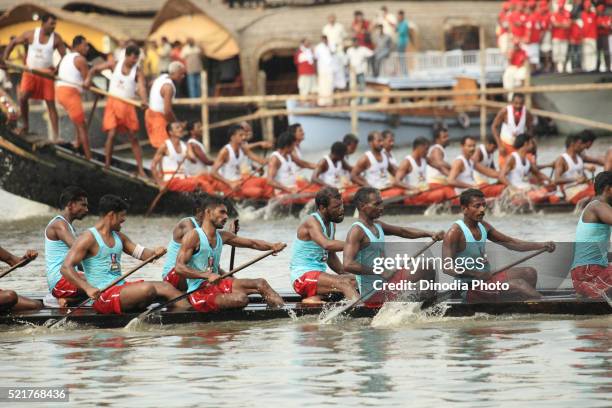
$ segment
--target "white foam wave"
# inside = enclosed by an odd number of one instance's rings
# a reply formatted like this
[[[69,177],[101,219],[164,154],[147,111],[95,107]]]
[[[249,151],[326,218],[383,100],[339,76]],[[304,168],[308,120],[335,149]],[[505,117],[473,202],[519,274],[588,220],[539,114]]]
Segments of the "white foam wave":
[[[0,190],[0,214],[2,214],[2,221],[11,221],[20,220],[33,217],[42,216],[48,216],[54,213],[52,208],[46,205],[42,204],[14,195],[3,190]]]

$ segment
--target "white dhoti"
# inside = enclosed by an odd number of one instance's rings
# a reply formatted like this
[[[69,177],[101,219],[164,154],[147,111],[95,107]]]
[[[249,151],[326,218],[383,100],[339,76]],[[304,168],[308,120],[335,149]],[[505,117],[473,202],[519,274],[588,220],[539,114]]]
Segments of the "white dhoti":
[[[334,74],[333,70],[319,70],[318,75],[318,84],[317,88],[318,94],[318,105],[323,106],[328,106],[333,104],[333,99],[329,97],[333,94]]]
[[[538,43],[531,43],[526,45],[526,50],[529,60],[529,62],[533,65],[539,65],[540,59],[540,48]]]
[[[502,54],[506,54],[509,50],[510,44],[510,34],[508,33],[502,33],[504,34],[500,34],[497,40],[498,44],[498,48],[499,48]]]
[[[567,40],[552,39],[552,58],[554,63],[557,64],[557,69],[561,71],[564,66],[567,58],[568,48],[569,44]]]
[[[595,71],[597,63],[597,44],[596,39],[588,38],[582,39],[582,69],[585,71]]]
[[[504,89],[511,90],[522,85],[525,80],[527,73],[525,66],[519,67],[513,65],[509,65],[506,69],[503,75],[503,85]],[[511,98],[511,95],[508,96]]]
[[[551,52],[552,48],[552,39],[551,32],[549,31],[545,31],[543,35],[541,42],[540,47],[542,53],[546,53]]]
[[[303,96],[315,93],[316,91],[316,75],[300,75],[298,78],[298,83],[299,95]]]

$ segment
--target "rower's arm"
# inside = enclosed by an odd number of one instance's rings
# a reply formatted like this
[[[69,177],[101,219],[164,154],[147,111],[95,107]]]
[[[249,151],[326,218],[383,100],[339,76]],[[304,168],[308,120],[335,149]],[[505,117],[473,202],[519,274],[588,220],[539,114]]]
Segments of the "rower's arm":
[[[464,188],[473,188],[477,186],[470,184],[461,181],[457,179],[457,178],[464,168],[464,164],[462,160],[457,159],[453,162],[447,181],[448,185],[453,187]]]
[[[349,273],[361,275],[374,275],[372,268],[361,265],[355,258],[360,248],[360,244],[365,236],[363,230],[360,228],[352,228],[349,232],[344,246],[343,257],[343,268],[345,273]]]
[[[33,36],[33,31],[30,30],[25,32],[20,35],[9,41],[9,43],[5,49],[3,55],[3,60],[8,60],[15,46],[21,44],[26,45],[29,43],[29,39]]]
[[[65,245],[71,248],[76,240],[76,238],[69,229],[65,222],[60,222],[56,221],[51,227],[51,231],[55,233],[55,238],[62,241]]]
[[[94,65],[89,71],[86,78],[85,77],[84,86],[86,87],[90,87],[92,83],[93,79],[94,76],[103,71],[107,69],[113,70],[115,66],[116,63],[113,61],[107,61],[102,63]]]
[[[200,245],[199,238],[197,231],[194,229],[187,233],[183,238],[181,247],[176,258],[175,271],[176,273],[185,278],[194,279],[206,279],[210,282],[214,281],[220,276],[213,273],[198,270],[189,266],[188,264],[199,245]]]
[[[408,174],[412,171],[411,165],[409,160],[404,159],[400,164],[395,174],[394,179],[394,185],[409,190],[417,190],[416,186],[411,186],[403,181]]]
[[[338,274],[340,275],[345,274],[342,263],[341,262],[336,252],[330,252],[328,255],[328,259],[327,264],[330,268],[332,270]]]
[[[329,185],[324,182],[320,177],[320,175],[328,170],[328,166],[327,161],[328,160],[322,159],[317,165],[312,175],[311,180],[312,183],[318,184],[325,187]]]
[[[511,185],[507,177],[510,171],[514,168],[515,164],[515,160],[514,156],[511,155],[505,162],[499,176],[499,181],[507,186]]]
[[[208,157],[200,146],[189,142],[188,147],[188,151],[190,152],[192,157],[199,160],[206,165],[213,165],[215,162]]]
[[[309,219],[305,223],[310,239],[322,248],[327,251],[332,252],[340,252],[344,250],[345,243],[342,241],[331,239],[333,240],[328,239],[323,233],[321,226],[317,220],[313,217],[309,217]]]
[[[25,259],[31,261],[37,258],[39,252],[32,250],[27,250],[25,254],[20,258],[12,254],[8,251],[0,247],[0,260],[12,267],[19,262]]]
[[[343,159],[342,162],[343,169],[349,172],[350,173],[352,171],[353,167],[348,163],[346,159]]]
[[[444,231],[433,232],[417,229],[415,228],[403,227],[387,224],[383,222],[378,222],[384,231],[385,235],[389,235],[396,236],[408,239],[412,239],[423,238],[429,237],[436,241],[442,240],[444,236]]]
[[[90,298],[95,299],[99,294],[99,290],[88,283],[89,282],[77,272],[77,268],[89,253],[91,248],[96,245],[96,241],[92,233],[88,231],[77,238],[67,255],[60,269],[60,273],[70,282],[86,293]]]
[[[444,161],[442,153],[439,149],[433,149],[430,155],[427,156],[427,161],[428,165],[438,170],[443,174],[447,176],[449,175],[451,169],[451,165]]]
[[[75,66],[81,75],[81,78],[88,78],[89,76],[89,67],[85,58],[85,57],[80,56],[74,60],[74,62]]]
[[[161,165],[162,160],[166,152],[166,146],[164,142],[157,150],[153,159],[151,163],[151,169],[152,175],[155,180],[159,185],[163,185],[163,175]]]
[[[231,181],[223,177],[220,172],[220,168],[229,160],[229,154],[226,148],[221,150],[216,159],[211,170],[211,175],[216,179],[230,186],[233,185]]]
[[[143,70],[137,67],[136,78],[137,92],[141,100],[142,107],[146,109],[148,106],[148,99],[146,85],[146,79]]]
[[[255,149],[261,149],[268,150],[273,149],[274,145],[272,141],[262,140],[264,141],[260,141],[247,144],[242,146],[243,150],[250,149],[250,150]]]
[[[500,153],[505,154],[505,149],[500,137],[500,129],[504,120],[504,117],[506,113],[506,109],[501,109],[497,114],[491,126],[491,130],[494,137],[498,146]]]
[[[503,246],[508,249],[521,252],[537,250],[547,248],[550,252],[554,251],[554,244],[551,242],[541,243],[525,241],[508,236],[500,232],[484,221],[482,223],[487,231],[487,236],[489,240]]]
[[[162,255],[166,252],[164,247],[148,248],[135,244],[128,236],[118,231],[118,234],[122,240],[123,250],[124,253],[137,259],[142,260],[147,259],[152,256],[157,255]]]
[[[529,135],[533,136],[533,125],[534,121],[533,116],[528,110],[526,113],[526,124],[525,122],[526,129],[526,133]]]
[[[488,177],[499,179],[499,172],[487,166],[484,166],[481,162],[482,159],[480,149],[477,149],[472,159],[474,163],[474,169],[480,173]]]
[[[249,147],[245,148],[243,145],[242,149],[246,156],[250,158],[251,160],[260,164],[261,165],[265,165],[268,161],[263,157],[253,152]]]
[[[281,165],[280,161],[277,157],[273,156],[269,160],[267,179],[266,178],[267,184],[275,188],[283,191],[287,193],[292,193],[291,189],[283,185],[275,180],[276,175]]]
[[[455,277],[464,276],[468,276],[484,280],[489,277],[489,272],[482,272],[471,270],[466,270],[462,273],[457,273],[453,267],[454,262],[448,262],[445,260],[455,260],[456,256],[459,251],[459,245],[463,243],[464,244],[465,239],[461,230],[455,223],[444,235],[442,246],[443,273]]]
[[[604,158],[602,157],[596,157],[588,155],[584,153],[581,156],[584,162],[603,166],[605,165]]]
[[[612,207],[604,203],[598,203],[595,205],[590,205],[597,218],[600,222],[605,224],[612,225]]]
[[[62,58],[66,55],[66,49],[64,40],[61,37],[59,33],[55,32],[54,33],[54,39],[55,43],[54,46],[57,50]]]
[[[168,123],[176,122],[176,118],[172,108],[172,104],[173,92],[172,86],[170,84],[166,84],[161,87],[160,93],[163,99],[164,103],[164,115]]]
[[[547,176],[542,172],[540,170],[537,165],[534,165],[535,161],[534,161],[530,167],[530,173],[538,179],[542,184],[549,183],[553,183],[553,181]]]
[[[286,244],[281,242],[272,243],[262,240],[253,239],[247,238],[243,236],[239,236],[229,231],[221,231],[220,233],[224,244],[230,245],[235,247],[244,248],[249,248],[254,249],[260,251],[265,251],[274,250],[276,254],[283,250],[286,246]]]
[[[304,160],[298,157],[296,153],[292,151],[291,156],[293,162],[294,162],[301,168],[315,169],[316,168],[315,164]]]
[[[369,164],[369,160],[367,156],[363,155],[357,162],[353,168],[351,172],[351,181],[361,187],[369,187],[369,185],[365,179],[361,174],[367,169]]]

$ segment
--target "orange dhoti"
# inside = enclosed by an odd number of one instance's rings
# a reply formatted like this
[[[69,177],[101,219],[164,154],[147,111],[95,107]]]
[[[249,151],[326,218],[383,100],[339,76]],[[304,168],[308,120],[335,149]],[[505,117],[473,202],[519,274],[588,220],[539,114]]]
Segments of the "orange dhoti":
[[[485,197],[490,198],[498,197],[502,193],[506,186],[504,184],[498,183],[494,183],[496,184],[482,184],[478,187],[480,191],[482,191],[485,196]]]
[[[214,192],[223,194],[224,196],[236,199],[263,199],[271,197],[272,193],[272,188],[267,184],[267,180],[262,177],[255,177],[244,175],[241,180],[241,183],[238,189],[232,190],[229,185],[211,177],[211,186]]]
[[[595,195],[594,184],[589,182],[584,185],[578,185],[564,189],[566,200],[571,203],[575,205],[581,200],[588,197],[594,197]]]
[[[155,148],[159,148],[169,137],[166,128],[168,123],[163,113],[152,111],[151,109],[147,109],[145,113],[145,125],[147,132],[151,145]]]
[[[197,190],[200,186],[200,182],[197,177],[193,177],[181,178],[176,177],[167,183],[168,190],[172,191],[183,192],[192,192]]]
[[[38,100],[53,101],[55,98],[55,89],[53,80],[26,72],[24,72],[21,79],[20,88],[21,94],[30,93],[30,98]]]
[[[115,98],[109,97],[107,101],[103,117],[102,129],[105,132],[115,129],[120,132],[136,133],[139,129],[139,124],[135,107],[129,104]]]
[[[85,123],[85,118],[80,91],[76,88],[68,86],[58,86],[56,90],[57,100],[61,106],[65,109],[72,122],[78,125],[81,125]]]

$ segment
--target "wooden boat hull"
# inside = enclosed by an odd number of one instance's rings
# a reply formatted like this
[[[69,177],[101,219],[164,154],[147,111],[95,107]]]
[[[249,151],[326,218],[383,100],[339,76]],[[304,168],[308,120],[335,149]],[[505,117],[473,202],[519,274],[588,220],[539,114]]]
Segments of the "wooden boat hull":
[[[468,304],[459,299],[452,299],[444,303],[438,315],[453,317],[471,316],[481,313],[496,316],[500,315],[523,314],[533,315],[538,314],[578,316],[599,315],[609,315],[612,309],[606,302],[586,299],[579,299],[569,290],[545,292],[544,298],[536,301],[521,301],[498,303],[480,303]],[[257,296],[251,296],[252,303],[242,309],[226,310],[214,313],[201,313],[193,311],[173,312],[164,312],[149,318],[148,323],[165,325],[233,321],[258,321],[290,318],[290,314],[297,316],[319,315],[323,310],[322,306],[301,304],[298,296],[285,294],[286,309],[271,309]],[[80,325],[99,328],[122,328],[138,315],[137,312],[119,315],[99,315],[91,308],[84,308],[72,314],[67,320]],[[15,315],[0,315],[0,325],[44,325],[47,321],[60,319],[66,315],[66,309],[44,309],[40,311]],[[352,310],[349,315],[356,318],[374,317],[380,308],[369,308],[361,306]]]

